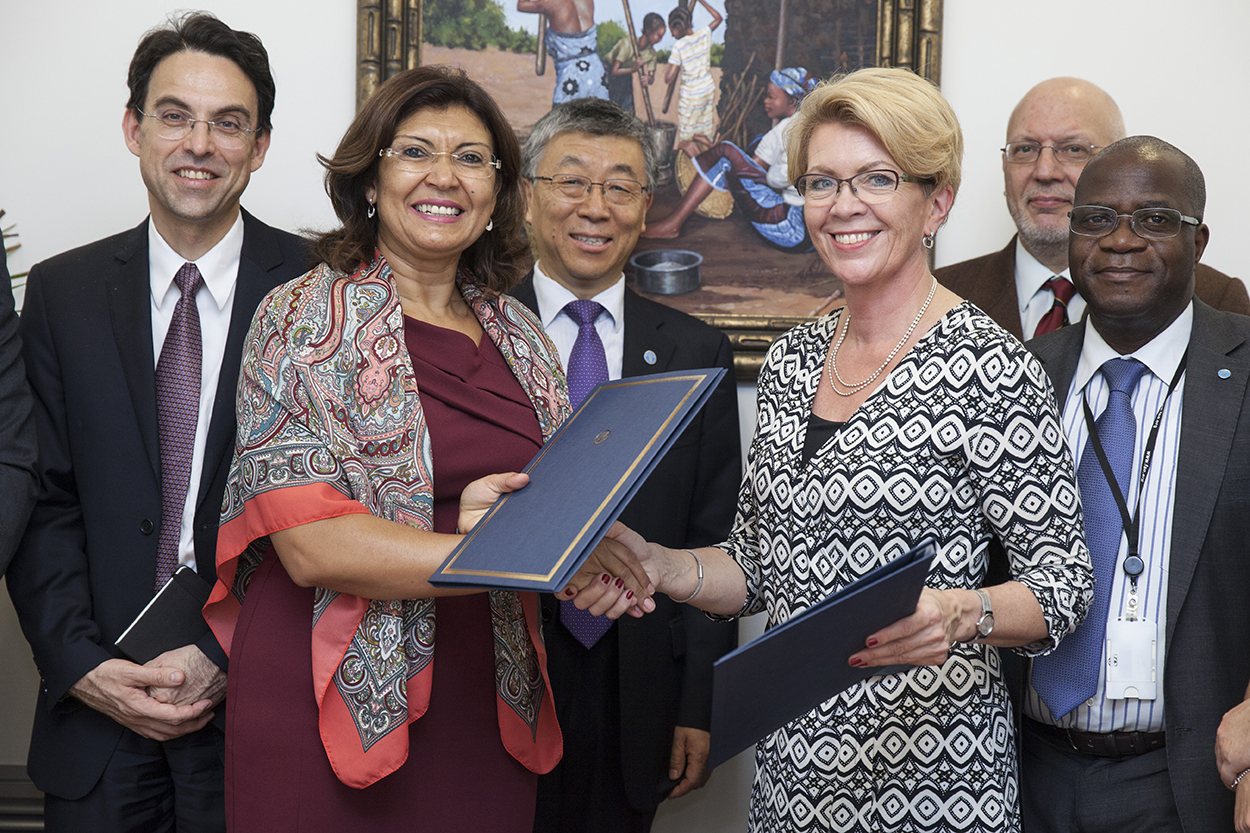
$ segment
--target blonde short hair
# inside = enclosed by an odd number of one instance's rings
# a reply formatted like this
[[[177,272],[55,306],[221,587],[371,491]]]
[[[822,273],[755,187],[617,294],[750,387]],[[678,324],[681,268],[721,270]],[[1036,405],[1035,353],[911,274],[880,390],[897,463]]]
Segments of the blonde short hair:
[[[906,174],[931,181],[930,193],[949,185],[956,194],[960,185],[963,148],[962,132],[953,110],[934,85],[907,69],[879,67],[863,69],[826,80],[805,97],[790,128],[788,142],[789,175],[792,181],[806,172],[811,137],[819,126],[831,123],[862,126],[876,137]]]

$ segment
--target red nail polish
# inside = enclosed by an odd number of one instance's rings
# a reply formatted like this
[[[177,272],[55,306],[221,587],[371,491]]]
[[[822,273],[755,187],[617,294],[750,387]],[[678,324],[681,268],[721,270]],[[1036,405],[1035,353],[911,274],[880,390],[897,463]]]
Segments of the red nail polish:
[[[878,640],[875,638],[869,638],[866,643],[867,647],[873,648],[878,644]]]
[[[610,584],[611,579],[609,575],[605,573],[601,576],[601,580],[605,585]]]
[[[632,591],[632,590],[628,591],[627,590],[626,597],[628,599],[632,599],[634,595]]]
[[[863,660],[858,657],[853,657],[849,660],[849,664],[853,667],[859,667],[864,664]]]
[[[618,589],[623,587],[623,579],[618,577],[615,581],[615,585]]]

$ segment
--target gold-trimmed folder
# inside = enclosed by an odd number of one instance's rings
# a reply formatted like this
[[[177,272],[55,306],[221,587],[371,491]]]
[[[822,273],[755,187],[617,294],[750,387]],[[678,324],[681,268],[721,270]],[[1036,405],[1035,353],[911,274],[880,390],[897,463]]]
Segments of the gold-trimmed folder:
[[[725,372],[721,367],[633,377],[600,383],[525,468],[531,480],[525,488],[500,498],[429,580],[438,586],[466,586],[555,592],[561,589],[604,536],[651,471],[706,402]]]

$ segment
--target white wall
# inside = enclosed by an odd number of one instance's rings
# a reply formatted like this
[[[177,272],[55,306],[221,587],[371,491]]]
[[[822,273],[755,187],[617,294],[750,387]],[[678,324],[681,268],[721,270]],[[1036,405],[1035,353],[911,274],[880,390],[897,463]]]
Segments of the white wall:
[[[1098,0],[1057,0],[1040,4],[1009,0],[946,0],[944,14],[942,89],[960,117],[965,139],[964,182],[947,227],[939,236],[935,260],[940,266],[1003,248],[1014,230],[1002,196],[1001,153],[1008,118],[1014,105],[1037,81],[1065,74],[1085,78],[1104,88],[1120,105],[1128,134],[1151,134],[1167,140],[1192,156],[1204,171],[1209,195],[1205,219],[1212,231],[1204,262],[1244,280],[1250,278],[1250,249],[1237,242],[1250,216],[1250,166],[1244,160],[1243,138],[1250,127],[1247,86],[1250,81],[1250,50],[1245,49],[1250,30],[1250,4],[1240,0]]]
[[[1239,0],[1100,0],[1055,0],[1041,5],[1013,0],[947,0],[945,7],[942,87],[962,119],[967,148],[964,184],[949,225],[940,236],[936,258],[941,265],[1002,248],[1013,230],[1003,204],[999,154],[1010,109],[1034,82],[1057,75],[1080,75],[1104,87],[1119,101],[1130,133],[1151,132],[1186,150],[1207,172],[1212,240],[1205,260],[1228,273],[1250,277],[1250,252],[1235,243],[1247,215],[1250,174],[1243,147],[1250,116],[1245,90],[1250,74],[1250,55],[1243,45],[1250,32],[1250,4]],[[54,16],[41,0],[5,0],[0,10],[0,105],[0,206],[9,210],[1,225],[16,223],[23,246],[9,261],[13,271],[23,271],[36,261],[139,223],[147,210],[136,162],[126,149],[120,133],[127,63],[140,34],[175,8],[160,0],[61,0]],[[285,228],[324,227],[333,221],[313,154],[331,152],[354,110],[355,0],[206,0],[205,5],[233,26],[258,33],[269,49],[278,85],[273,147],[245,195],[245,206],[266,221]],[[746,755],[717,770],[708,788],[662,809],[656,832],[743,830],[752,766]],[[742,386],[742,404],[753,414],[753,386]],[[759,623],[743,626],[753,634]]]

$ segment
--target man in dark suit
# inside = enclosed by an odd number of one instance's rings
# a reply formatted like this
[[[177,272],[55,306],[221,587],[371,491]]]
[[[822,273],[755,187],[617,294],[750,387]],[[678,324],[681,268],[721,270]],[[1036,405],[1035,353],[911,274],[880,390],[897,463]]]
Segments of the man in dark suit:
[[[35,471],[36,455],[35,427],[31,415],[31,398],[25,375],[10,276],[4,251],[0,245],[0,576],[4,575],[7,566],[17,546],[34,503],[37,480]]]
[[[1089,307],[1085,322],[1028,342],[1052,380],[1075,461],[1098,590],[1086,621],[1050,655],[1034,659],[1024,710],[1021,792],[1026,831],[1227,831],[1232,829],[1233,795],[1222,785],[1213,750],[1220,718],[1241,700],[1250,679],[1250,606],[1244,600],[1250,581],[1250,488],[1250,318],[1214,310],[1194,296],[1194,270],[1209,238],[1202,173],[1192,159],[1162,140],[1138,135],[1113,144],[1088,163],[1077,185],[1070,248],[1071,276]]]
[[[122,658],[114,643],[177,565],[190,565],[211,585],[219,514],[235,428],[235,388],[243,341],[255,308],[269,289],[305,271],[302,240],[269,227],[242,211],[238,200],[269,149],[274,86],[266,52],[256,36],[233,30],[212,16],[195,13],[145,35],[132,59],[123,132],[149,192],[150,218],[134,229],[36,264],[28,280],[21,330],[40,446],[38,502],[9,574],[9,590],[42,677],[28,763],[31,780],[46,793],[45,822],[48,831],[224,831],[222,732],[210,722],[225,693],[225,656],[211,635],[139,665]]]
[[[1086,162],[1104,147],[1126,136],[1122,116],[1113,99],[1097,86],[1077,78],[1053,78],[1038,84],[1018,103],[1009,120],[1002,162],[1007,206],[1019,232],[1001,251],[940,268],[933,273],[940,283],[976,305],[1017,338],[1024,340],[1080,319],[1086,303],[1072,285],[1067,263],[1068,213],[1072,208],[1076,183]],[[1250,298],[1243,283],[1201,263],[1195,271],[1195,294],[1212,307],[1250,315]]]
[[[590,341],[601,379],[716,366],[729,370],[700,415],[674,445],[620,518],[646,537],[675,547],[696,547],[724,540],[732,523],[741,471],[736,401],[730,344],[723,334],[689,316],[639,296],[625,287],[622,269],[643,228],[658,165],[646,128],[634,115],[605,100],[581,99],[556,107],[536,124],[522,156],[531,233],[538,256],[534,271],[514,292],[539,315],[570,373],[570,399],[577,399],[591,382],[583,371]],[[712,662],[735,645],[735,629],[660,595],[656,611],[640,619],[623,617],[604,633],[587,636],[552,596],[542,599],[549,672],[564,738],[564,759],[552,774],[541,777],[535,830],[541,833],[647,831],[660,801],[702,786],[707,777]],[[574,316],[587,304],[594,311],[579,322]]]

